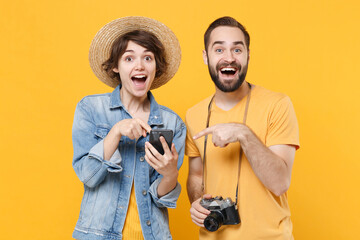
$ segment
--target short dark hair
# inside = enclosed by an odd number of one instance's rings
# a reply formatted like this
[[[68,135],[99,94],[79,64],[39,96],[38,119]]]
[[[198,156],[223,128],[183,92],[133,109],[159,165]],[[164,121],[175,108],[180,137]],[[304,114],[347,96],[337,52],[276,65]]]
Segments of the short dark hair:
[[[120,58],[126,50],[129,41],[132,41],[141,46],[145,48],[154,54],[155,58],[156,66],[156,72],[155,77],[159,77],[165,72],[168,65],[165,58],[165,49],[163,45],[159,39],[153,34],[149,32],[142,30],[134,30],[118,37],[113,43],[110,51],[110,55],[109,59],[105,61],[102,65],[102,67],[105,71],[111,78],[116,79],[121,82],[119,74],[114,72],[113,69],[118,67],[118,62]]]
[[[222,26],[236,27],[240,29],[243,33],[245,37],[245,43],[248,50],[249,50],[250,41],[250,37],[249,34],[244,26],[238,22],[238,21],[231,17],[226,16],[217,19],[209,25],[209,26],[204,35],[204,42],[206,52],[209,43],[209,39],[212,31],[216,28]]]

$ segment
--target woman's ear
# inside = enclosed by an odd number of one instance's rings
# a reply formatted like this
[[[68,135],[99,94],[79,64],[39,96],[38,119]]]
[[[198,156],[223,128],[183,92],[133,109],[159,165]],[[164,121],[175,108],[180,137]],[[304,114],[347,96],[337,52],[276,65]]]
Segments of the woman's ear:
[[[119,71],[117,67],[112,69],[114,71],[112,72],[119,73]]]

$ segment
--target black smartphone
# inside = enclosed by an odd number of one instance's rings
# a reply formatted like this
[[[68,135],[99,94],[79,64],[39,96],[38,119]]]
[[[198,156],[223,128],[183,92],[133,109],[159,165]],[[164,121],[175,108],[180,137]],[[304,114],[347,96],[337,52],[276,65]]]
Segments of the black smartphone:
[[[169,129],[154,129],[150,131],[149,141],[159,153],[163,155],[164,153],[164,148],[163,150],[162,144],[159,138],[161,136],[163,136],[164,137],[169,148],[170,150],[173,138],[173,131]]]

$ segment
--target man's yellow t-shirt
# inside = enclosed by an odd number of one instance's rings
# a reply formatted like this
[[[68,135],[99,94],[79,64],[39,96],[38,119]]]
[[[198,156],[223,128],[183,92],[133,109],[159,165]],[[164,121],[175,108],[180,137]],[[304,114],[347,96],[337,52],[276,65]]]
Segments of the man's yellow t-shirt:
[[[293,239],[289,208],[286,193],[278,197],[269,191],[256,176],[244,154],[241,161],[241,168],[239,184],[239,197],[238,206],[241,222],[237,225],[224,225],[214,232],[209,232],[204,228],[200,228],[200,239],[252,240],[259,239],[263,240],[267,239],[274,240]],[[246,123],[266,146],[289,144],[299,147],[298,125],[295,113],[290,99],[284,94],[273,92],[259,86],[252,86],[251,95]],[[235,202],[240,146],[239,142],[230,144],[224,148],[215,147],[212,143],[210,134],[207,143],[206,162],[206,187],[205,192],[215,196],[229,197]],[[188,110],[186,116],[187,134],[185,154],[191,157],[203,157],[204,145],[204,137],[193,141],[192,137],[206,127],[208,108],[211,96]],[[213,101],[209,126],[221,123],[242,122],[244,114],[247,97],[244,97],[237,105],[228,111],[221,110]]]

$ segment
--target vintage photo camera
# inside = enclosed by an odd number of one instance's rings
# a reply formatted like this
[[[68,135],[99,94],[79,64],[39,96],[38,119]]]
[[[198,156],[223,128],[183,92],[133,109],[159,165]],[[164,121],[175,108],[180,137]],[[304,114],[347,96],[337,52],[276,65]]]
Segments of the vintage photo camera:
[[[207,230],[213,232],[217,230],[223,225],[235,225],[240,223],[240,218],[239,213],[236,207],[234,202],[229,198],[224,199],[220,196],[209,199],[203,199],[200,201],[200,205],[212,212],[204,219],[204,225]]]

